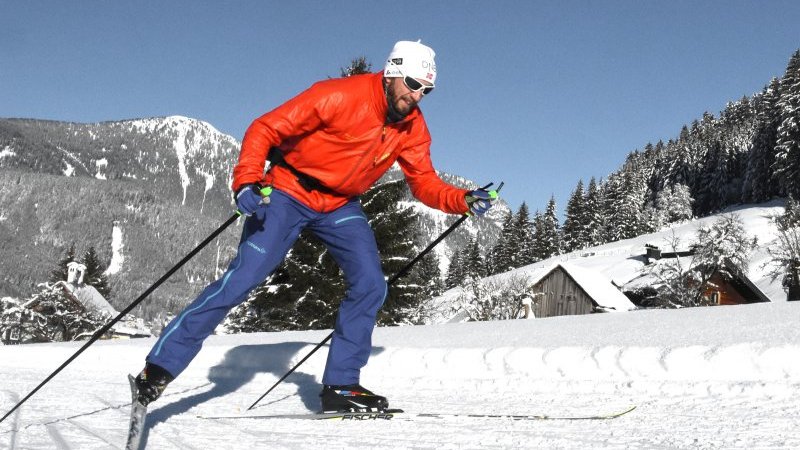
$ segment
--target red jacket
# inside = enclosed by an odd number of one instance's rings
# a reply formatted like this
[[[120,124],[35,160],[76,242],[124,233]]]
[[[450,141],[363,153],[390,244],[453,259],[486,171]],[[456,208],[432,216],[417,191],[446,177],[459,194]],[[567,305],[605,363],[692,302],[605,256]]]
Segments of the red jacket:
[[[327,212],[342,206],[351,198],[362,194],[387,171],[394,162],[398,161],[414,196],[427,205],[448,213],[463,214],[468,210],[465,200],[466,191],[443,182],[435,172],[431,162],[429,149],[431,138],[421,111],[416,107],[403,121],[385,125],[387,103],[382,82],[382,72],[317,82],[305,91],[254,121],[245,134],[238,163],[234,168],[232,188],[236,191],[242,185],[252,183],[270,184],[319,212]],[[282,149],[287,163],[299,171],[317,179],[333,192],[308,191],[299,185],[295,176],[287,168],[275,166],[263,174],[268,151],[273,145]]]

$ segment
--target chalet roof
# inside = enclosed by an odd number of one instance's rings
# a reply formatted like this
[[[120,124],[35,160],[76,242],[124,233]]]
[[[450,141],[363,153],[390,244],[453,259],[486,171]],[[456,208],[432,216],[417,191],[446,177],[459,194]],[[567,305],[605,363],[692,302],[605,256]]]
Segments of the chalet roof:
[[[83,305],[86,309],[95,311],[101,313],[106,313],[112,317],[117,315],[119,313],[110,304],[93,286],[86,284],[78,285],[74,283],[65,283],[65,285],[70,291]]]
[[[567,263],[559,263],[548,269],[537,273],[532,284],[537,284],[548,275],[559,267],[601,308],[616,312],[633,310],[637,307],[618,289],[613,285],[609,279],[599,272]]]

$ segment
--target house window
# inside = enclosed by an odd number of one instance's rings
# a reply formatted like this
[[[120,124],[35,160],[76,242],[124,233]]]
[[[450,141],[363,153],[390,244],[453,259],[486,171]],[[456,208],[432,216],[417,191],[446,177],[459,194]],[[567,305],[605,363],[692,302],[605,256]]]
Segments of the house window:
[[[18,341],[20,338],[20,330],[18,327],[14,327],[16,328],[11,329],[9,335],[9,340],[12,341]]]
[[[711,302],[714,304],[719,305],[720,301],[720,295],[718,291],[713,291],[710,297]]]

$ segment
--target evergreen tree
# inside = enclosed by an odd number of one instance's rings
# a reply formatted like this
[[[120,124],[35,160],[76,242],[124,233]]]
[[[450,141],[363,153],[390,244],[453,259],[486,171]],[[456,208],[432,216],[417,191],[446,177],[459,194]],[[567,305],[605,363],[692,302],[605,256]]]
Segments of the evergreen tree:
[[[725,187],[728,180],[731,176],[727,169],[727,163],[729,155],[725,154],[719,141],[714,141],[709,143],[710,146],[706,154],[703,169],[700,176],[701,183],[695,205],[699,215],[703,215],[717,211],[725,206]]]
[[[534,234],[533,225],[530,219],[529,210],[526,203],[524,201],[514,216],[512,228],[512,243],[509,248],[510,258],[513,268],[522,267],[534,263],[537,259],[535,253]]]
[[[513,214],[509,211],[503,220],[501,228],[501,232],[497,242],[491,251],[487,263],[487,267],[491,275],[504,272],[514,268],[513,259],[515,250]]]
[[[603,236],[603,225],[604,221],[602,205],[602,197],[596,181],[593,176],[590,181],[587,191],[585,201],[585,213],[583,219],[584,221],[582,225],[586,232],[586,245],[590,247],[599,245],[604,243]]]
[[[86,268],[84,275],[84,283],[93,286],[101,295],[107,299],[109,299],[111,295],[111,289],[107,277],[104,273],[107,268],[107,266],[101,263],[95,251],[94,247],[89,247],[83,256],[81,262]]]
[[[780,110],[778,104],[779,99],[780,83],[776,77],[771,82],[762,95],[760,106],[756,120],[756,129],[753,136],[751,150],[748,154],[746,171],[742,193],[742,202],[759,202],[766,201],[779,193],[773,175],[773,167],[775,160],[775,149],[780,121]]]
[[[480,253],[480,247],[476,238],[472,237],[470,240],[462,256],[462,264],[464,268],[464,274],[466,278],[479,279],[485,277],[487,273],[484,260]]]
[[[781,112],[780,118],[781,122],[778,131],[775,162],[775,174],[785,194],[800,199],[800,49],[793,54],[790,60],[784,76],[781,82],[781,91],[779,105]]]
[[[787,229],[795,227],[800,227],[800,206],[797,201],[793,197],[789,197],[786,202],[784,214],[777,219],[778,228]]]
[[[534,252],[538,260],[545,259],[560,253],[561,246],[559,224],[556,212],[556,204],[553,196],[548,203],[545,213],[534,220],[535,225],[534,248]]]
[[[344,68],[340,68],[340,77],[348,77],[353,75],[366,74],[371,73],[372,67],[371,63],[367,62],[366,58],[362,56],[352,60],[349,66]]]
[[[52,271],[49,280],[52,284],[59,281],[68,281],[68,264],[72,262],[76,261],[75,243],[72,243],[62,259],[61,258],[57,264],[57,267]]]
[[[456,287],[465,279],[465,271],[461,259],[461,252],[456,251],[451,258],[445,283],[445,288],[450,289]]]
[[[646,189],[643,174],[637,173],[633,167],[625,167],[620,174],[613,174],[609,178],[604,195],[604,213],[608,219],[605,225],[605,237],[607,241],[613,241],[630,238],[640,235],[645,229],[645,220],[643,213],[645,203]]]
[[[588,242],[588,233],[585,227],[587,222],[586,214],[585,195],[583,181],[580,180],[567,203],[566,210],[566,216],[563,227],[563,235],[562,235],[564,251],[569,252],[580,249],[585,248]]]
[[[362,196],[364,211],[370,219],[370,224],[373,228],[381,256],[383,272],[390,276],[396,274],[415,257],[425,246],[419,241],[421,234],[418,216],[413,208],[401,205],[408,192],[408,187],[402,179],[377,185]],[[421,288],[427,283],[429,275],[418,270],[413,270],[397,280],[389,290],[389,294],[379,314],[379,323],[385,325],[406,323],[409,315],[416,310],[420,302],[430,298],[430,293]]]
[[[655,206],[659,213],[660,222],[657,225],[662,225],[692,219],[693,201],[688,187],[682,184],[676,184],[667,187],[662,191],[658,193]]]

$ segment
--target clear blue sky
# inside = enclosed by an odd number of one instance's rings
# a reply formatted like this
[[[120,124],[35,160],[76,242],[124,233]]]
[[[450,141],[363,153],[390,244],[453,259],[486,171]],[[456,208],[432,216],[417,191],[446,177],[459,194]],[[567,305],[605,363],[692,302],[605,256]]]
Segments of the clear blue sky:
[[[800,47],[800,1],[396,1],[133,1],[0,1],[0,116],[88,122],[179,114],[204,120],[240,140],[251,121],[320,79],[335,75],[353,58],[364,55],[377,71],[396,40],[420,38],[437,51],[437,90],[421,103],[433,135],[432,154],[436,168],[481,182],[505,180],[503,196],[515,210],[524,200],[532,210],[542,209],[553,194],[561,211],[579,179],[602,178],[619,167],[628,153],[650,142],[676,137],[681,127],[708,111],[717,115],[726,103],[760,91],[772,77],[781,76],[792,53]]]

